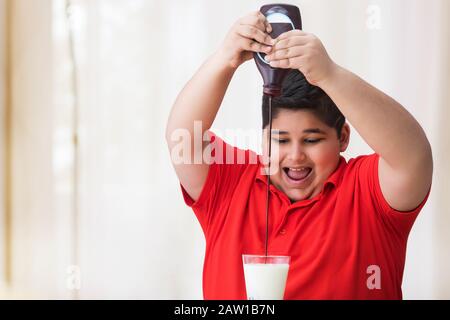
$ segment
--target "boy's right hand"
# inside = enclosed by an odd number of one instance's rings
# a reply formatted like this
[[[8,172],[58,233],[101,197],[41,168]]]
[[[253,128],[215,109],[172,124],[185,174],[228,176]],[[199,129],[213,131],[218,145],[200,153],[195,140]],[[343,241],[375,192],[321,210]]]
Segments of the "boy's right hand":
[[[253,52],[262,52],[267,54],[271,52],[272,47],[275,43],[275,40],[271,38],[269,34],[272,30],[272,28],[264,15],[260,11],[255,11],[237,20],[229,31],[218,51],[220,57],[225,60],[224,62],[232,68],[236,69],[243,63],[253,57]]]

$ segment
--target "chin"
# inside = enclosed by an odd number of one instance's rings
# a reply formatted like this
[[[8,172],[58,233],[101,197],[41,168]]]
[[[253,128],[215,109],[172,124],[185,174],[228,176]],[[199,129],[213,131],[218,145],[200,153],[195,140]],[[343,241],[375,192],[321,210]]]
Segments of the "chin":
[[[299,201],[306,200],[310,198],[311,198],[312,192],[305,191],[307,192],[301,192],[303,193],[297,192],[291,192],[288,194],[288,198],[292,201],[294,202]]]

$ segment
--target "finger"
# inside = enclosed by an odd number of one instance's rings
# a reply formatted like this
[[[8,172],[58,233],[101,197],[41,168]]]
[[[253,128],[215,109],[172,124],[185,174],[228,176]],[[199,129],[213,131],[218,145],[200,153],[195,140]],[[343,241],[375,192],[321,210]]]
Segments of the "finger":
[[[296,47],[292,47],[284,49],[274,51],[274,50],[268,55],[266,56],[266,60],[271,61],[281,60],[286,59],[297,57],[301,57],[306,51],[305,47],[299,46],[294,46]]]
[[[295,29],[283,33],[276,38],[277,42],[281,40],[286,39],[293,36],[306,36],[309,34],[301,30]]]
[[[288,69],[291,68],[291,59],[284,59],[282,60],[270,61],[270,63],[269,63],[271,67],[278,68]]]
[[[255,52],[260,52],[269,53],[271,49],[271,47],[269,46],[267,46],[257,42],[257,41],[246,39],[244,39],[241,44],[241,47],[243,50]]]
[[[265,21],[266,31],[267,33],[271,33],[273,30],[271,25],[266,19]]]
[[[281,40],[276,38],[276,42],[274,46],[274,51],[276,50],[283,49],[295,46],[300,46],[305,45],[309,42],[309,38],[308,37],[300,36],[294,36],[287,38]]]
[[[261,22],[256,16],[249,16],[244,18],[240,21],[240,25],[250,25],[255,27],[261,30],[261,31],[265,31],[265,25],[262,20]]]
[[[265,30],[267,33],[271,33],[272,31],[272,27],[265,16],[260,12],[259,13],[259,19],[263,22],[265,26]]]
[[[255,40],[260,43],[263,44],[269,45],[269,46],[273,45],[275,41],[269,35],[254,27],[249,25],[242,25],[238,28],[237,33],[240,35],[246,38],[251,40]]]
[[[246,16],[240,20],[240,24],[247,25],[251,25],[258,28],[259,29],[264,32],[266,32],[266,22],[265,24],[266,19],[264,15],[263,15],[258,11],[256,11],[250,14],[251,15]]]

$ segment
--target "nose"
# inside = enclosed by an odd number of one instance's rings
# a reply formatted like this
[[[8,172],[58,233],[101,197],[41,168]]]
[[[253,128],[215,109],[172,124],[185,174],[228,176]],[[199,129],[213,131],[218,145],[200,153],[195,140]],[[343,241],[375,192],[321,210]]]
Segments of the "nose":
[[[288,159],[293,163],[303,163],[306,159],[307,158],[303,148],[301,147],[300,143],[293,143],[288,153]]]

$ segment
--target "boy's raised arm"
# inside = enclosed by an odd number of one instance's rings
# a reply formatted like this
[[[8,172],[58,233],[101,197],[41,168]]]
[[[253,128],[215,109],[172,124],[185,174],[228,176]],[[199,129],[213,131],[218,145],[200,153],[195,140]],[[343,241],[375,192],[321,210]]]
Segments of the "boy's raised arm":
[[[172,108],[166,127],[166,139],[176,173],[181,183],[190,196],[196,201],[199,197],[208,173],[209,165],[204,161],[203,152],[208,143],[203,143],[202,148],[194,148],[194,123],[198,120],[201,124],[201,132],[195,132],[202,138],[205,131],[210,129],[221,104],[227,88],[236,69],[243,63],[252,58],[253,52],[270,52],[272,40],[268,34],[270,27],[265,17],[259,12],[252,12],[235,22],[219,49],[209,57],[185,86],[178,96]],[[179,152],[172,152],[180,142],[190,146],[190,156],[188,161],[175,159]],[[188,142],[179,140],[189,138]],[[202,159],[195,163],[193,159]],[[201,154],[194,155],[194,151]]]
[[[380,155],[379,168],[379,180],[383,195],[391,207],[400,211],[409,211],[416,208],[423,201],[431,186],[433,166],[431,146],[421,126],[405,108],[393,99],[349,71],[337,65],[331,60],[321,42],[315,35],[299,30],[294,30],[284,33],[278,37],[270,55],[266,56],[272,67],[299,69],[310,83],[318,86],[326,92],[340,110],[362,137],[375,152]]]
[[[340,67],[336,66],[330,77],[321,84],[322,88],[333,100],[350,122],[374,151],[380,155],[378,170],[380,187],[386,200],[392,208],[401,211],[409,211],[418,207],[428,193],[432,182],[433,164],[431,147],[425,133],[420,125],[406,109],[392,98],[372,86],[354,74]]]

